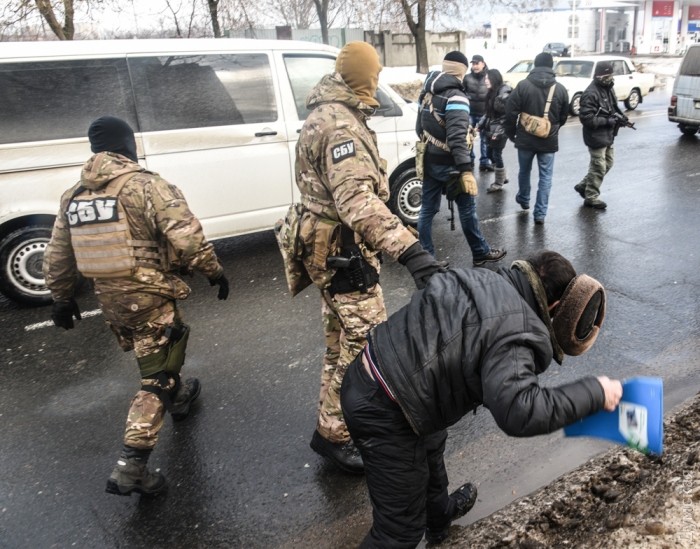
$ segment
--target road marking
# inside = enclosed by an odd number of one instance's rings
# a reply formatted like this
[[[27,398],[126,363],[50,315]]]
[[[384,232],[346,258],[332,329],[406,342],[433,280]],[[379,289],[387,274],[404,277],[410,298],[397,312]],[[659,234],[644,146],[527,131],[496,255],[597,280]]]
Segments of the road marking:
[[[51,327],[54,326],[54,322],[50,320],[25,326],[24,329],[26,331],[31,331],[47,327]],[[102,313],[101,309],[91,310],[92,311],[81,312],[81,317],[86,318],[96,316]]]

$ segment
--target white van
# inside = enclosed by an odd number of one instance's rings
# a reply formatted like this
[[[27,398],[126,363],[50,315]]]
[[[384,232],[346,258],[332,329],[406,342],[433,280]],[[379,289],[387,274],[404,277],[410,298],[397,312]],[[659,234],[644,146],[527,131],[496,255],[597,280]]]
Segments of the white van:
[[[89,124],[97,117],[109,114],[126,120],[135,130],[140,163],[182,189],[194,213],[199,217],[210,240],[270,229],[299,195],[294,178],[295,144],[306,114],[305,97],[324,74],[333,72],[337,48],[306,42],[218,39],[163,40],[0,42],[0,291],[7,297],[28,304],[42,304],[50,301],[41,270],[43,255],[58,208],[60,195],[79,179],[80,167],[91,155],[86,135]],[[405,101],[387,86],[381,85],[376,95],[381,105],[369,123],[377,134],[380,151],[388,163],[392,195],[390,207],[406,222],[417,221],[422,183],[415,175],[415,123],[418,106]]]
[[[676,122],[681,132],[686,135],[692,136],[700,130],[700,44],[694,44],[689,47],[682,60],[674,83],[668,114],[669,121]]]

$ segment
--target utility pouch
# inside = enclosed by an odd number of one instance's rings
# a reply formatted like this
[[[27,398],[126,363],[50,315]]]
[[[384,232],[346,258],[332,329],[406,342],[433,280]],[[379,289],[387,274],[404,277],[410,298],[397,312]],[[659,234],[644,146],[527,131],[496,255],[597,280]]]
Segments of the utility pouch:
[[[548,137],[551,127],[551,123],[548,117],[541,117],[522,112],[519,118],[520,124],[526,132],[537,137],[542,138]]]
[[[170,346],[168,347],[164,370],[167,373],[171,375],[179,374],[184,363],[187,344],[190,332],[189,326],[185,324],[181,324],[178,326],[172,326],[166,329],[166,334],[170,339]]]
[[[415,159],[416,167],[416,173],[418,178],[422,180],[424,179],[424,169],[425,155],[427,147],[427,143],[422,140],[421,141],[417,141],[415,146],[416,150],[416,155]]]
[[[284,263],[285,275],[290,293],[294,296],[311,284],[311,279],[304,265],[303,260],[304,245],[300,237],[302,220],[305,210],[304,205],[296,203],[290,206],[284,219],[278,220],[274,227],[274,232]]]

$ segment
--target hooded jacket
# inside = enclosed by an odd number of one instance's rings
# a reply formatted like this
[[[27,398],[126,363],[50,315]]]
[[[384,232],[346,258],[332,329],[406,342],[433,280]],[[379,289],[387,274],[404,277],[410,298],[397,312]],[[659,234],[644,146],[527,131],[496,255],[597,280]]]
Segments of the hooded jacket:
[[[140,291],[157,293],[176,299],[185,299],[191,290],[173,271],[197,270],[211,280],[223,274],[223,268],[219,262],[212,244],[206,241],[200,222],[190,210],[181,191],[161,178],[158,174],[145,170],[137,163],[120,154],[101,152],[91,157],[82,168],[80,181],[62,195],[50,242],[44,254],[43,271],[54,301],[66,301],[73,297],[77,276],[77,266],[67,216],[69,202],[79,193],[87,191],[97,197],[110,182],[123,175],[134,174],[123,187],[118,197],[134,241],[160,241],[167,248],[170,264],[160,269],[138,266],[131,276],[115,278],[100,278],[94,280],[96,294],[113,292]]]
[[[582,124],[584,142],[588,147],[596,149],[613,145],[615,126],[608,123],[609,118],[616,113],[624,116],[618,105],[613,86],[607,87],[601,84],[595,77],[581,96],[579,118]]]
[[[505,147],[505,133],[504,129],[506,105],[508,97],[512,91],[512,87],[504,82],[498,89],[486,106],[486,111],[479,125],[483,132],[486,139],[496,139],[500,147],[500,141]]]
[[[567,122],[569,108],[569,98],[565,87],[561,84],[556,82],[554,71],[550,68],[544,67],[535,67],[523,81],[519,82],[509,97],[506,106],[505,130],[507,137],[514,141],[516,148],[541,153],[549,153],[558,151],[558,136],[559,128]],[[519,114],[523,112],[537,116],[543,116],[549,90],[552,85],[556,85],[548,115],[551,124],[551,128],[549,136],[545,138],[539,138],[526,132],[518,122]]]
[[[335,271],[326,267],[326,258],[337,251],[337,241],[331,242],[322,235],[340,223],[355,232],[355,239],[366,260],[376,269],[380,268],[376,251],[382,251],[396,259],[417,240],[385,204],[390,196],[385,161],[379,155],[375,133],[368,127],[367,120],[375,110],[361,101],[337,73],[324,76],[308,96],[307,107],[312,111],[304,122],[296,147],[296,182],[302,196],[302,203],[312,215],[302,218],[301,231],[306,248],[304,264],[314,283],[322,288],[329,283]]]
[[[452,270],[432,276],[425,290],[415,292],[409,303],[371,331],[368,341],[378,369],[414,431],[419,435],[426,435],[448,427],[482,404],[488,408],[501,429],[510,436],[528,436],[549,433],[601,409],[604,404],[604,392],[596,378],[591,376],[558,387],[546,388],[539,385],[537,376],[547,369],[553,357],[553,348],[548,327],[540,317],[549,312],[538,312],[537,300],[525,274],[513,268],[494,272],[484,269]]]
[[[450,151],[446,151],[428,141],[425,162],[442,165],[455,166],[458,171],[466,171],[471,169],[471,158],[466,139],[470,123],[470,103],[462,87],[462,82],[454,75],[436,71],[427,75],[419,100],[421,109],[417,118],[416,129],[418,136],[422,136],[424,131],[449,147]],[[429,105],[423,106],[425,95],[431,93],[432,113]]]

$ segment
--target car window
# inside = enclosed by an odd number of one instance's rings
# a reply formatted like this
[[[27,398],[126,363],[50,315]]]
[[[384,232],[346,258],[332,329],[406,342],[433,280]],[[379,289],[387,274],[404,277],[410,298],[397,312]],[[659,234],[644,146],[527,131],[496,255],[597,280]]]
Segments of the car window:
[[[617,61],[612,61],[613,69],[613,75],[622,75],[629,74],[629,70],[627,65],[624,61],[620,60],[615,60]]]
[[[267,54],[257,53],[246,54],[186,55],[129,58],[128,62],[134,83],[135,95],[142,131],[153,131],[270,122],[277,120],[278,114],[269,60]]]
[[[525,60],[517,63],[506,72],[530,72],[533,66],[533,61],[529,60]]]
[[[594,63],[591,61],[567,60],[560,60],[556,65],[555,70],[555,74],[559,76],[571,76],[585,78],[591,78],[592,76]]]
[[[334,72],[335,68],[335,59],[331,57],[325,56],[291,55],[284,55],[284,61],[287,73],[294,97],[297,113],[300,120],[305,120],[310,112],[306,106],[307,98],[310,92],[313,88],[321,79],[325,75]]]
[[[0,65],[0,143],[13,143],[82,137],[86,136],[89,125],[95,118],[108,114],[121,118],[129,123],[134,129],[138,128],[130,82],[125,59],[98,59],[52,62],[10,63]],[[110,105],[110,112],[104,112],[105,105]]]
[[[681,64],[679,74],[687,76],[700,76],[700,47],[692,47],[687,52]]]

